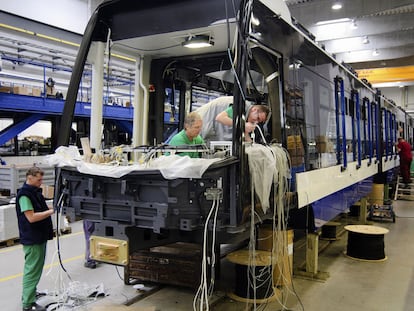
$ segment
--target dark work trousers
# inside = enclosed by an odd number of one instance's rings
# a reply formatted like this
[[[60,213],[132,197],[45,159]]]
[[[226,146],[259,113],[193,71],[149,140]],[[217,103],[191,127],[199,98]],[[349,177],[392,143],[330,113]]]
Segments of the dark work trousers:
[[[83,227],[85,238],[86,247],[85,256],[85,262],[89,262],[94,261],[90,259],[90,245],[89,241],[91,236],[94,231],[95,227],[95,223],[92,221],[84,219],[83,222]]]
[[[400,172],[403,179],[403,183],[407,184],[411,182],[410,169],[412,160],[405,160],[400,159]]]

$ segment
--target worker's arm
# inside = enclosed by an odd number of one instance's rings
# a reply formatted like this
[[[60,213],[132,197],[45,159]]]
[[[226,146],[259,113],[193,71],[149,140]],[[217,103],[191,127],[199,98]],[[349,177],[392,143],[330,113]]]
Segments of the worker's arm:
[[[232,118],[229,117],[227,111],[225,110],[221,112],[216,116],[215,120],[220,123],[227,126],[233,126],[233,122]]]
[[[22,211],[29,222],[32,223],[40,221],[50,216],[54,213],[53,207],[52,207],[45,211],[39,212],[34,212],[34,210],[32,204],[30,200],[27,196],[21,196],[19,200],[19,204],[21,208]]]
[[[254,131],[256,126],[256,123],[250,122],[246,122],[245,125],[245,131],[246,133],[250,133]]]

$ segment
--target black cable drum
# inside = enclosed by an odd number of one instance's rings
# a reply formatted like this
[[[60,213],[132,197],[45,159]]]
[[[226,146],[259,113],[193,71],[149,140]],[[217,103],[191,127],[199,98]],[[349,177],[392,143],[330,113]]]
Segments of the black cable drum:
[[[389,230],[381,227],[365,225],[349,225],[344,227],[348,232],[348,241],[346,254],[350,257],[359,259],[368,260],[386,260],[385,249],[384,236]]]
[[[248,268],[250,268],[246,265],[242,265],[236,264],[235,267],[236,275],[235,294],[240,297],[252,299],[254,298],[258,299],[262,299],[269,298],[273,294],[272,283],[272,266],[256,266],[254,270],[254,277],[256,277],[256,289],[253,288],[253,284],[252,275],[249,275]],[[248,280],[250,277],[250,286],[248,286]],[[256,291],[256,295],[255,295],[254,291]]]
[[[237,297],[249,300],[254,298],[260,300],[270,298],[274,293],[272,285],[272,263],[273,259],[270,252],[256,249],[254,259],[250,254],[249,250],[239,250],[227,255],[227,259],[231,262],[235,264],[235,286],[234,293]],[[254,289],[253,282],[254,277],[256,282]],[[250,273],[249,269],[254,270],[254,273]]]
[[[321,233],[321,238],[324,239],[328,239],[335,240],[337,237],[337,226],[341,225],[340,224],[335,222],[328,222],[328,223],[322,226]]]

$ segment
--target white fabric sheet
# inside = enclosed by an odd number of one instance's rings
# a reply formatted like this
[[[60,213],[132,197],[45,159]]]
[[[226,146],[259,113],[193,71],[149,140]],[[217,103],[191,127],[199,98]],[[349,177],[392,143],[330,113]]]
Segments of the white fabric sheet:
[[[201,178],[203,174],[211,164],[221,160],[217,158],[212,159],[196,158],[194,159],[187,156],[181,156],[175,155],[163,156],[151,160],[145,164],[137,164],[125,166],[121,166],[108,163],[100,164],[84,162],[76,146],[70,146],[68,147],[62,146],[58,148],[54,154],[46,156],[45,161],[52,166],[65,167],[63,166],[75,167],[80,173],[109,177],[119,178],[133,171],[159,170],[163,177],[167,179],[186,178]]]

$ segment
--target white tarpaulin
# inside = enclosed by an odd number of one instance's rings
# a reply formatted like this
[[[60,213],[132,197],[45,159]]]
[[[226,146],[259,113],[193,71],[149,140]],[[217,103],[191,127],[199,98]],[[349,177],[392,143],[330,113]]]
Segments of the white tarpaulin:
[[[83,161],[77,147],[73,146],[68,147],[62,146],[56,150],[55,154],[46,156],[45,161],[52,166],[65,167],[63,166],[75,167],[80,173],[109,177],[119,178],[133,171],[159,170],[163,177],[167,179],[184,178],[201,178],[205,171],[211,164],[221,160],[218,158],[211,159],[197,158],[191,158],[187,156],[181,156],[175,155],[163,156],[153,159],[146,163],[142,164],[137,164],[122,166],[111,163],[90,163]]]
[[[255,191],[260,201],[264,214],[269,207],[269,202],[272,186],[273,184],[277,185],[280,179],[286,178],[291,178],[287,155],[283,148],[275,146],[266,146],[258,144],[253,144],[246,147],[245,151],[248,157],[250,173]]]

